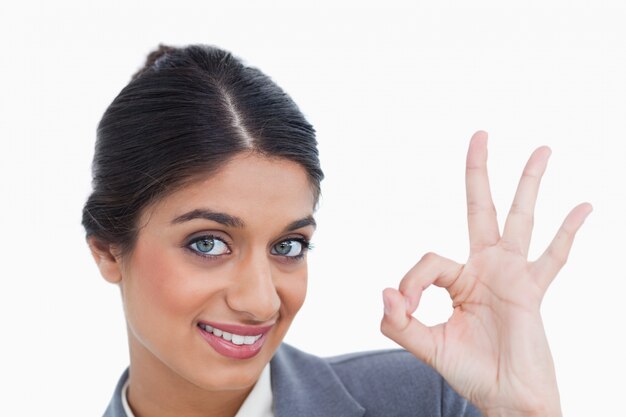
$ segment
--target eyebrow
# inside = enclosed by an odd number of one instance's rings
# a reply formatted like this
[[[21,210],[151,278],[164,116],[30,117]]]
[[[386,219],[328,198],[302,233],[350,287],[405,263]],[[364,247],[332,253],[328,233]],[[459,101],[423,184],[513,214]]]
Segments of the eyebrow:
[[[178,216],[172,220],[171,224],[178,224],[197,219],[203,219],[216,222],[229,227],[237,228],[241,228],[245,227],[245,223],[241,218],[224,213],[218,212],[208,209],[196,209]],[[286,232],[296,230],[303,227],[310,226],[316,227],[316,222],[312,215],[292,222],[283,230]]]
[[[306,216],[308,217],[298,220],[297,220],[289,224],[283,231],[287,232],[299,229],[308,226],[313,226],[315,229],[317,225],[313,216]]]
[[[223,213],[213,211],[209,209],[196,209],[179,216],[173,219],[171,223],[174,224],[178,224],[197,219],[203,219],[213,221],[229,227],[238,228],[242,228],[246,225],[240,218]]]

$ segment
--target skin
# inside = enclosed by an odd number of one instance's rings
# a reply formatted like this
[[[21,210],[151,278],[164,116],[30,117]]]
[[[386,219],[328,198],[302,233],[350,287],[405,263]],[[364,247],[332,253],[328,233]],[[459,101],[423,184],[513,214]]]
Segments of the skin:
[[[305,170],[294,162],[247,154],[235,157],[215,174],[176,191],[143,212],[140,222],[141,227],[133,252],[124,256],[117,255],[115,249],[90,241],[94,256],[104,278],[120,286],[127,323],[131,362],[129,389],[129,404],[138,417],[193,416],[234,416],[281,342],[305,298],[307,277],[306,257],[296,259],[272,253],[273,245],[290,238],[311,238],[315,227],[309,224],[290,231],[284,230],[295,221],[312,218],[315,201]],[[199,320],[230,324],[265,325],[274,323],[260,352],[250,359],[233,359],[220,355],[200,336],[197,326]],[[189,239],[210,234],[228,243],[230,252],[208,259],[189,248]],[[243,225],[226,225],[204,218],[172,223],[173,219],[198,209],[208,209],[237,217]]]
[[[587,203],[580,204],[568,214],[553,240],[540,258],[532,262],[527,260],[533,224],[533,214],[541,178],[546,168],[551,151],[546,147],[540,147],[531,156],[525,168],[501,235],[490,191],[486,165],[487,157],[487,134],[479,130],[472,138],[467,157],[466,181],[470,253],[464,265],[432,253],[425,255],[403,278],[398,289],[386,289],[383,293],[385,312],[381,325],[381,331],[441,373],[454,389],[481,409],[484,416],[561,416],[561,411],[554,367],[540,315],[540,305],[547,288],[567,259],[575,234],[593,208]],[[449,292],[454,308],[453,314],[446,323],[431,327],[425,326],[412,316],[418,305],[422,292],[430,285],[442,286]]]
[[[129,402],[138,417],[193,416],[234,416],[286,333],[306,294],[306,258],[292,263],[270,252],[275,243],[295,236],[310,239],[314,228],[311,224],[286,233],[285,228],[294,221],[312,217],[315,201],[304,169],[291,161],[269,159],[252,154],[240,155],[215,174],[170,195],[143,213],[137,243],[132,253],[121,257],[114,248],[90,238],[90,248],[104,278],[121,287],[128,328],[131,362]],[[548,287],[566,260],[577,231],[592,208],[587,202],[576,207],[567,216],[551,244],[537,261],[527,261],[536,197],[551,150],[540,147],[529,158],[501,235],[490,192],[487,170],[487,134],[479,131],[472,137],[467,158],[466,180],[470,247],[469,258],[463,265],[429,252],[403,278],[398,289],[387,288],[383,293],[384,315],[381,324],[382,332],[441,373],[454,389],[481,409],[485,416],[561,416],[554,366],[540,316],[540,303]],[[198,336],[196,326],[199,319],[235,324],[266,324],[276,322],[261,352],[249,360],[234,360],[219,355]],[[413,317],[423,291],[432,284],[449,291],[455,312],[446,323],[428,328]],[[188,238],[207,232],[230,239],[232,252],[209,261],[189,252]],[[172,224],[172,219],[202,207],[239,217],[245,225],[231,228],[205,219]]]

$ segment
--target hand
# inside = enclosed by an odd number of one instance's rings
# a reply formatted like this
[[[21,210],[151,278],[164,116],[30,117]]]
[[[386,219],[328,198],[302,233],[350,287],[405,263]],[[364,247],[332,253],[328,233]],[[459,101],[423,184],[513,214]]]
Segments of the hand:
[[[385,312],[381,325],[382,332],[439,372],[456,391],[477,406],[486,415],[530,415],[561,416],[561,411],[554,367],[540,315],[540,305],[547,288],[567,259],[575,234],[593,208],[587,203],[579,204],[568,215],[551,243],[539,259],[531,263],[527,259],[533,223],[534,208],[541,178],[546,168],[551,149],[542,146],[533,152],[526,165],[503,230],[500,234],[490,190],[486,165],[487,155],[487,133],[479,131],[471,139],[467,157],[466,181],[470,251],[468,261],[463,265],[435,254],[427,254],[406,274],[397,290],[388,288],[383,293]],[[432,284],[445,288],[450,294],[454,310],[448,322],[428,328],[412,316],[418,305],[423,291]]]

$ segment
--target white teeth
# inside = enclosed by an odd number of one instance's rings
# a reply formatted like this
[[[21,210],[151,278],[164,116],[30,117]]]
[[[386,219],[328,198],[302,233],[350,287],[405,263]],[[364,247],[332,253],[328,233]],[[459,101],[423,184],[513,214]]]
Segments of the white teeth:
[[[205,324],[200,324],[200,327],[207,332],[214,334],[216,336],[221,337],[225,340],[230,342],[236,345],[252,345],[262,337],[262,335],[248,336],[233,334],[213,327]]]

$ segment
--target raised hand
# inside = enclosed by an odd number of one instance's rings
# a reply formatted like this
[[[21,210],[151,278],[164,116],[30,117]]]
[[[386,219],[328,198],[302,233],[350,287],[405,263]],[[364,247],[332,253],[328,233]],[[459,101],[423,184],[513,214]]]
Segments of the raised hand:
[[[471,139],[467,157],[466,180],[470,253],[466,264],[461,264],[432,253],[427,254],[403,277],[398,290],[387,288],[383,293],[385,312],[381,325],[382,332],[439,372],[455,390],[476,405],[485,416],[504,415],[560,416],[561,412],[554,368],[540,314],[540,305],[547,288],[566,261],[576,232],[592,209],[589,203],[580,204],[568,214],[553,240],[540,258],[533,262],[527,260],[533,225],[533,214],[541,178],[546,168],[551,149],[543,146],[534,151],[526,165],[503,230],[500,234],[490,190],[486,164],[487,158],[487,134],[479,130]],[[448,322],[428,328],[412,316],[418,305],[423,291],[432,284],[445,288],[450,294],[454,310]]]

